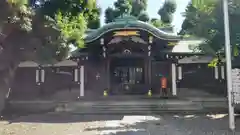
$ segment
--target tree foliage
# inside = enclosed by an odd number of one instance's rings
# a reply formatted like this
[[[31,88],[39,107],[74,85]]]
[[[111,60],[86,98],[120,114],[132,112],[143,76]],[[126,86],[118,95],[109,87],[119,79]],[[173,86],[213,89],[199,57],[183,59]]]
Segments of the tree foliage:
[[[109,7],[105,10],[105,23],[109,23],[113,21],[114,19],[118,17],[118,14],[117,13],[113,8]]]
[[[66,58],[70,45],[73,44],[80,47],[84,47],[83,37],[88,26],[89,27],[98,27],[99,18],[100,12],[95,0],[31,0],[0,0],[0,112],[4,105],[5,95],[11,86],[11,83],[14,77],[14,72],[21,61],[26,60],[52,62]]]
[[[115,18],[116,18],[125,14],[128,14],[133,16],[137,18],[142,21],[146,22],[149,21],[149,17],[147,13],[146,14],[147,4],[147,0],[116,0],[118,1],[114,2],[114,8],[112,8],[110,7],[106,9],[105,14],[105,21],[106,23],[113,22]]]
[[[6,1],[0,1],[0,16],[1,40],[0,49],[1,47],[0,58],[0,62],[2,62],[1,66],[3,69],[5,64],[8,64],[13,62],[12,57],[13,59],[15,55],[17,60],[22,58],[18,56],[22,56],[22,52],[24,52],[24,48],[30,48],[28,43],[27,42],[30,37],[31,37],[30,33],[32,32],[32,19],[34,15],[34,13],[32,7],[28,6],[28,1],[24,0],[10,0]],[[10,60],[6,60],[5,56],[9,57]]]
[[[17,69],[19,62],[24,60],[43,61],[56,60],[60,60],[66,57],[70,44],[74,44],[78,46],[83,46],[83,36],[87,27],[99,23],[93,23],[99,20],[99,16],[100,12],[95,0],[31,0],[0,0],[0,112],[3,108],[6,95],[13,81],[15,70]]]
[[[42,13],[51,17],[54,17],[59,11],[59,10],[63,13],[69,14],[70,12],[71,14],[71,16],[76,16],[80,14],[81,12],[88,23],[88,28],[95,28],[100,26],[99,22],[101,10],[100,7],[97,7],[96,0],[60,0],[62,1],[56,0],[50,0],[45,2],[44,1],[42,8]],[[94,26],[93,24],[98,24]]]
[[[116,11],[115,9],[116,14],[121,15],[126,13],[130,14],[132,10],[132,6],[130,1],[128,0],[116,0],[118,1],[114,2],[114,7],[115,5]]]
[[[131,2],[132,8],[131,15],[136,16],[136,17],[139,16],[139,13],[146,12],[147,9],[147,2],[149,1],[145,0],[132,0]],[[147,15],[146,13],[144,14]]]
[[[224,48],[224,30],[223,13],[222,2],[217,0],[202,0],[201,3],[197,3],[197,0],[193,0],[187,7],[184,15],[186,18],[182,25],[182,29],[180,33],[182,35],[186,34],[204,38],[207,40],[207,44],[210,45],[212,51],[211,52],[215,53]],[[233,0],[229,2],[229,16],[230,20],[231,44],[234,45],[239,44],[239,39],[240,27],[239,25],[240,21],[239,17],[240,17],[239,11],[240,11],[239,5],[239,1],[235,0]],[[201,46],[204,51],[210,51],[205,49],[206,45]]]
[[[159,28],[165,27],[169,27],[169,24],[167,24],[163,23],[160,19],[154,18],[153,17],[150,21],[150,25],[151,24],[156,27]]]
[[[38,0],[36,5],[36,0],[9,0],[7,1],[1,1],[0,4],[2,10],[7,11],[6,13],[1,12],[0,21],[2,37],[2,46],[9,46],[2,52],[7,52],[16,56],[16,58],[26,59],[33,58],[33,57],[27,57],[21,58],[21,56],[30,56],[25,54],[34,52],[34,58],[43,59],[55,59],[60,60],[66,57],[69,49],[69,45],[72,44],[82,47],[84,46],[83,38],[85,31],[87,27],[92,28],[96,28],[100,26],[99,22],[100,9],[97,5],[95,0],[87,0],[89,1],[81,0],[50,0],[46,1],[42,0]],[[37,43],[30,45],[33,41]],[[15,52],[12,51],[14,47]],[[22,55],[20,56],[16,55],[17,54]]]
[[[109,23],[114,21],[116,18],[125,14],[128,14],[135,17],[139,20],[145,22],[147,22],[158,28],[163,27],[171,27],[172,17],[176,10],[176,4],[175,0],[166,0],[164,4],[158,12],[161,17],[161,18],[158,19],[154,18],[151,19],[147,13],[147,0],[117,0],[114,4],[114,8],[108,7],[105,11],[105,23]]]
[[[81,0],[47,0],[49,1],[41,0],[2,0],[0,3],[0,43],[0,72],[5,69],[12,65],[17,65],[20,61],[25,60],[42,60],[46,61],[53,60],[60,60],[65,59],[67,55],[69,50],[69,45],[73,44],[80,47],[84,47],[83,37],[88,26],[93,26],[94,22],[98,24],[100,12],[95,0],[87,0],[89,1]],[[95,25],[94,27],[99,27]]]
[[[148,22],[150,19],[147,13],[145,12],[143,12],[139,14],[138,18],[139,20],[144,22]]]
[[[177,6],[175,0],[166,0],[163,5],[159,10],[158,13],[160,16],[163,23],[167,24],[171,24],[171,23],[173,19],[173,15],[176,11]]]

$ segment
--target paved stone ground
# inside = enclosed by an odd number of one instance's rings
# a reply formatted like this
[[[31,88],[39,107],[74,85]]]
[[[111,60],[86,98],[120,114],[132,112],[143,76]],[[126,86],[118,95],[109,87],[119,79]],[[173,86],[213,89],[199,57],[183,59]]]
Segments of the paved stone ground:
[[[0,123],[0,135],[232,135],[233,133],[228,131],[228,118],[225,114],[211,115],[173,115],[151,116],[134,116],[112,115],[85,115],[53,114],[41,114],[39,115],[34,115],[24,116],[14,119],[11,121],[6,121],[2,120]],[[240,128],[238,129],[240,123],[237,118],[237,129],[234,135],[240,135]]]

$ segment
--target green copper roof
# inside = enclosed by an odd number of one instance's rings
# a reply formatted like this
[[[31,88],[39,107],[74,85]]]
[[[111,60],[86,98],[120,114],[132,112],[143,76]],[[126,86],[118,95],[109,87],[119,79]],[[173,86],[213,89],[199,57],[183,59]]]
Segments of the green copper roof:
[[[180,36],[175,35],[173,34],[167,33],[155,27],[150,24],[140,21],[139,21],[135,18],[131,16],[123,16],[116,19],[115,18],[115,22],[109,23],[96,30],[93,31],[87,34],[85,38],[85,42],[88,43],[93,41],[97,39],[106,33],[112,31],[116,30],[120,30],[125,29],[123,30],[130,29],[134,29],[146,31],[153,35],[154,36],[160,39],[169,40],[179,40],[181,39]]]

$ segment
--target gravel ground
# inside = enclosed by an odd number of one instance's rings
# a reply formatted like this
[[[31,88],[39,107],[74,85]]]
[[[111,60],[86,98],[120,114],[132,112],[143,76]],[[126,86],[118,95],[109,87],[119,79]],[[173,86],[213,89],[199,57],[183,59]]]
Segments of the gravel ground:
[[[231,135],[234,134],[228,131],[228,117],[225,115],[188,115],[184,116],[173,115],[151,116],[137,116],[103,115],[88,115],[46,114],[39,115],[35,115],[23,116],[15,119],[11,121],[6,121],[2,120],[0,123],[0,135]],[[237,129],[234,135],[240,135],[240,131],[238,128],[239,123],[237,118]]]

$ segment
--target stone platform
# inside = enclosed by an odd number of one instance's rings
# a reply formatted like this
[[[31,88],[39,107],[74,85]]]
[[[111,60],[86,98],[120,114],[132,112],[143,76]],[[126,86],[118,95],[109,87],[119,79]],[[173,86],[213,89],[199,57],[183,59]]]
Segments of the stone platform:
[[[121,113],[125,114],[128,113],[132,114],[167,113],[177,113],[200,112],[227,112],[228,109],[227,98],[216,95],[210,94],[206,92],[200,90],[190,89],[179,89],[178,97],[170,97],[166,98],[158,95],[154,95],[150,97],[146,94],[147,95],[127,95],[123,96],[109,95],[105,97],[102,95],[94,95],[94,93],[84,93],[87,95],[84,97],[79,97],[79,90],[66,91],[62,91],[54,95],[54,96],[36,99],[31,99],[27,100],[21,99],[14,99],[10,100],[7,110],[11,110],[11,112],[16,113],[28,113],[51,112],[76,113],[85,114],[117,114]]]

